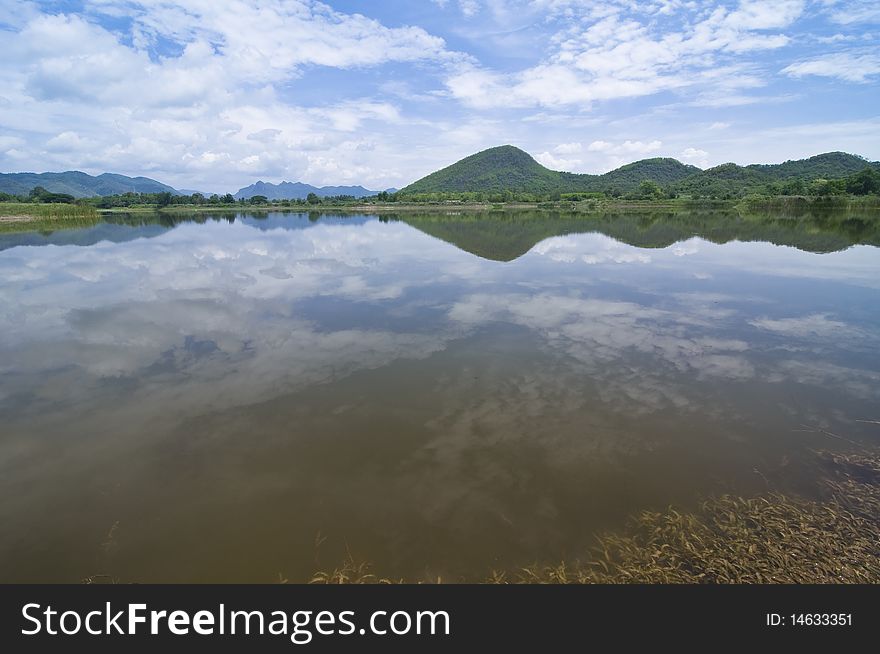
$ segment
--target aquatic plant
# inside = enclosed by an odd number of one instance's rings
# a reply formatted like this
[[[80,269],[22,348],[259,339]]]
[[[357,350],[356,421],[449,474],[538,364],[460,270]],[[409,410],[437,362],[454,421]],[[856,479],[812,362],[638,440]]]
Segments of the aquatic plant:
[[[707,499],[696,512],[681,512],[672,507],[662,512],[644,512],[634,517],[622,532],[604,534],[582,560],[530,565],[512,569],[493,569],[482,582],[559,584],[614,583],[880,583],[880,452],[843,454],[817,451],[816,456],[823,473],[821,483],[823,496],[819,501],[789,496],[776,492],[753,498],[724,495]],[[373,573],[369,565],[349,558],[338,569],[315,573],[310,583],[393,583]]]

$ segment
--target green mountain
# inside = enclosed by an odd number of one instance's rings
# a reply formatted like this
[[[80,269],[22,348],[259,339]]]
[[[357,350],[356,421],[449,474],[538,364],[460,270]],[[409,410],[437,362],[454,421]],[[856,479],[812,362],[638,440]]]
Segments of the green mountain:
[[[546,194],[550,193],[597,192],[612,190],[627,192],[635,190],[642,181],[650,179],[662,185],[673,183],[699,171],[697,167],[686,165],[671,158],[653,158],[632,163],[603,175],[578,174],[550,170],[539,163],[527,153],[513,146],[506,145],[479,152],[431,174],[411,184],[400,191],[402,195],[439,192],[454,193],[475,192],[494,193],[508,191],[519,193]]]
[[[593,190],[601,190],[614,189],[625,193],[637,189],[641,181],[650,180],[662,186],[668,186],[701,171],[697,166],[684,164],[673,158],[651,158],[628,164],[604,174],[594,177]]]
[[[774,180],[767,172],[731,163],[727,163],[705,170],[699,171],[681,180],[673,186],[679,194],[715,196],[722,197],[729,195],[736,196],[745,191],[750,192],[763,187]]]
[[[163,192],[178,193],[174,188],[147,177],[128,177],[120,174],[106,173],[94,177],[79,171],[68,171],[59,173],[0,173],[0,192],[26,196],[35,187],[40,186],[53,193],[63,193],[79,198],[120,194],[128,192],[143,193],[158,193]]]
[[[877,162],[871,162],[859,156],[841,152],[829,152],[801,160],[790,160],[780,164],[754,164],[747,166],[748,169],[760,172],[775,180],[784,180],[794,178],[802,178],[806,181],[812,181],[816,179],[836,179],[845,177],[858,172],[869,166],[880,167]]]
[[[400,191],[401,196],[437,193],[493,193],[506,192],[545,195],[555,193],[601,192],[623,194],[635,192],[643,181],[650,180],[665,188],[678,193],[722,197],[739,197],[749,193],[770,191],[774,185],[780,186],[798,179],[805,185],[819,179],[842,179],[869,167],[880,169],[880,163],[868,161],[858,156],[840,152],[825,153],[803,160],[789,161],[779,164],[756,164],[741,166],[731,163],[703,170],[670,158],[652,158],[631,163],[601,175],[579,174],[553,171],[541,165],[527,153],[513,146],[505,145],[476,153],[411,184]],[[790,190],[795,194],[800,192],[796,186]]]
[[[843,180],[871,168],[880,171],[880,162],[871,162],[863,158],[843,152],[832,152],[814,156],[803,160],[790,160],[780,164],[754,164],[745,166],[729,163],[694,173],[669,187],[679,194],[695,196],[727,197],[736,198],[752,193],[767,194],[784,194],[799,195],[805,193],[812,183],[818,180]]]
[[[551,171],[537,162],[527,153],[513,146],[506,145],[493,148],[474,154],[418,180],[401,190],[401,194],[445,192],[499,192],[509,190],[528,193],[549,193],[577,184],[581,177],[591,177]]]

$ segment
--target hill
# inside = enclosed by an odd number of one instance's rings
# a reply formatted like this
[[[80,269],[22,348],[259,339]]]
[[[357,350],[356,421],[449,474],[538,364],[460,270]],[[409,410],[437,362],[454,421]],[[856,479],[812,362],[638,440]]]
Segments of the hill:
[[[670,158],[653,158],[632,163],[602,175],[580,174],[550,170],[539,163],[526,152],[513,146],[505,145],[476,153],[413,183],[401,190],[400,194],[483,192],[494,193],[507,191],[532,194],[594,192],[613,190],[625,193],[636,189],[643,180],[652,180],[662,185],[673,183],[701,170]]]
[[[69,171],[57,173],[0,173],[0,192],[26,196],[35,187],[40,186],[53,193],[68,194],[78,198],[115,195],[129,192],[142,193],[152,193],[169,192],[177,194],[175,189],[150,178],[142,177],[128,177],[120,174],[106,173],[96,176],[92,176],[80,171]]]
[[[527,153],[513,146],[505,145],[476,153],[410,184],[399,192],[404,197],[443,193],[509,193],[542,196],[570,193],[603,193],[613,195],[638,194],[641,182],[653,181],[671,195],[683,194],[701,197],[737,198],[752,193],[803,194],[815,180],[842,180],[870,167],[880,170],[880,163],[842,152],[831,152],[800,160],[789,161],[779,164],[755,164],[744,166],[730,163],[703,170],[671,158],[654,158],[636,161],[601,175],[581,174],[553,171],[541,165]]]
[[[595,190],[614,189],[625,193],[636,189],[642,181],[651,180],[662,186],[666,186],[680,181],[700,171],[696,166],[684,164],[673,158],[651,158],[627,164],[609,172],[595,177]]]
[[[234,194],[235,199],[249,198],[260,195],[264,196],[270,200],[297,199],[306,199],[309,194],[313,193],[319,197],[346,196],[352,196],[358,198],[377,195],[378,191],[372,191],[360,186],[331,186],[317,187],[299,182],[283,182],[276,184],[259,181],[254,184],[243,188]]]
[[[551,171],[537,162],[527,153],[513,146],[506,145],[488,149],[469,156],[447,167],[437,171],[409,185],[400,191],[401,194],[448,192],[494,192],[511,191],[525,193],[546,193],[565,190],[572,186],[575,191],[582,189],[578,186],[592,176]]]
[[[812,184],[818,180],[845,180],[866,169],[880,170],[880,162],[871,162],[859,156],[841,152],[832,152],[814,156],[803,160],[790,160],[780,164],[753,164],[746,166],[728,163],[694,173],[670,187],[676,193],[697,196],[725,197],[736,198],[752,193],[777,195],[782,194],[800,195],[806,193]]]
[[[858,172],[869,166],[880,167],[877,162],[871,162],[859,156],[837,151],[822,154],[801,160],[789,160],[780,164],[751,164],[746,168],[766,174],[770,178],[776,180],[784,180],[794,178],[804,178],[806,182],[818,179],[839,179]]]

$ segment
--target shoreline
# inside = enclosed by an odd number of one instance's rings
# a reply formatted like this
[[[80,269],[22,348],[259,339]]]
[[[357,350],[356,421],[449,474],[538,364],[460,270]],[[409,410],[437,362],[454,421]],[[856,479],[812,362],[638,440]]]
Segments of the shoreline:
[[[148,214],[153,215],[230,215],[246,213],[324,214],[328,213],[361,214],[380,216],[398,214],[429,214],[454,216],[465,213],[479,214],[511,212],[560,213],[596,216],[618,213],[637,213],[676,212],[737,213],[743,216],[765,212],[778,212],[780,217],[795,218],[815,212],[865,211],[869,217],[880,216],[880,198],[847,199],[808,198],[797,196],[781,196],[764,200],[699,200],[683,199],[661,200],[587,200],[583,201],[483,203],[448,201],[433,203],[410,203],[404,202],[298,205],[275,204],[222,206],[210,205],[173,205],[162,207],[151,205],[97,209],[88,205],[0,203],[0,233],[15,233],[79,228],[98,224],[103,217]]]

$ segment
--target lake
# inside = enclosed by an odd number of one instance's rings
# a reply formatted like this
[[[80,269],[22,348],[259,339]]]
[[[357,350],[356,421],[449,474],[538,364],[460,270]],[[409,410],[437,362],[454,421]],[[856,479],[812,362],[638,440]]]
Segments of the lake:
[[[639,511],[695,507],[705,497],[727,493],[753,495],[772,489],[809,496],[816,491],[813,451],[879,442],[880,387],[880,221],[862,216],[741,217],[727,214],[629,214],[588,217],[549,212],[447,212],[383,216],[281,213],[186,217],[150,215],[114,216],[93,227],[42,234],[0,234],[0,582],[73,582],[99,573],[134,582],[301,581],[351,555],[372,562],[384,575],[414,579],[480,579],[493,568],[579,558],[603,531],[618,529]]]

